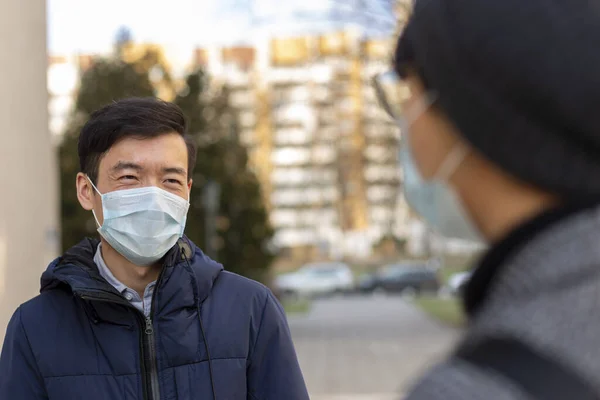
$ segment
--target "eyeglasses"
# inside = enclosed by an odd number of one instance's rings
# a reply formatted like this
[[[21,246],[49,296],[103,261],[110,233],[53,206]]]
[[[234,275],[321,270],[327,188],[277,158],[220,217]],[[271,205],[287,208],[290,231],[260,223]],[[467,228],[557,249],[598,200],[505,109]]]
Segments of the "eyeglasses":
[[[410,97],[410,90],[407,85],[403,83],[401,79],[395,71],[389,71],[375,75],[372,79],[372,84],[376,94],[379,104],[394,121],[400,121],[402,114],[402,104],[406,99]]]
[[[375,75],[372,79],[372,83],[379,103],[386,112],[394,121],[400,125],[402,121],[412,122],[436,101],[438,97],[436,92],[430,91],[424,94],[413,94],[407,84],[405,84],[395,71],[388,71],[383,73]],[[412,101],[410,107],[404,108],[405,103],[410,97],[417,101]]]

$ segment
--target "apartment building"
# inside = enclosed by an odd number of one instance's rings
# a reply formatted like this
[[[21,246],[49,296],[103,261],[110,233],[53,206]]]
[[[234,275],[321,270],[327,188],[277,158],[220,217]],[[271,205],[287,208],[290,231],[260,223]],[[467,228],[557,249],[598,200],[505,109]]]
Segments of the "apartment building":
[[[376,242],[385,234],[406,235],[406,205],[399,201],[400,176],[397,164],[397,150],[398,130],[380,110],[371,85],[371,76],[389,67],[389,40],[366,40],[350,30],[340,30],[328,34],[268,39],[251,47],[233,47],[196,50],[196,61],[206,67],[215,81],[230,86],[232,106],[238,109],[242,140],[248,147],[252,164],[261,180],[273,224],[277,230],[275,241],[280,248],[314,252],[331,256],[367,256]]]

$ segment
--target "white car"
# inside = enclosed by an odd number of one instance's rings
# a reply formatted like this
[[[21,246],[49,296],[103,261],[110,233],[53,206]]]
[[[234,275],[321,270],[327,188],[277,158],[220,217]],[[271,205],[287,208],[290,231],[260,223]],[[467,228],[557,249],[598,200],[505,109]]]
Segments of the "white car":
[[[295,272],[285,274],[278,276],[275,280],[275,284],[276,290],[284,296],[312,297],[349,292],[354,289],[354,277],[352,272],[346,264],[342,263],[314,263],[305,265]]]

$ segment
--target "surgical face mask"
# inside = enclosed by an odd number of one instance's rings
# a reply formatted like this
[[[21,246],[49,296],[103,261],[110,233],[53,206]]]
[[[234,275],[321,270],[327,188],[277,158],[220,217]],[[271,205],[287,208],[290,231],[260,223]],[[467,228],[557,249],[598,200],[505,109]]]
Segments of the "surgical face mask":
[[[457,238],[477,242],[484,242],[483,238],[466,212],[457,194],[447,181],[464,160],[468,153],[467,149],[459,145],[448,154],[432,180],[425,180],[418,169],[411,152],[409,140],[405,140],[400,150],[400,160],[404,175],[403,189],[406,200],[410,207],[424,219],[435,231],[448,238]],[[405,122],[402,131],[404,137],[409,137],[409,123]]]
[[[149,266],[161,259],[176,243],[179,238],[183,235],[190,201],[154,186],[114,191],[102,195],[90,180],[93,187],[101,197],[103,214],[103,225],[100,224],[94,211],[94,217],[99,227],[98,232],[108,243],[113,248],[132,263],[139,266]]]

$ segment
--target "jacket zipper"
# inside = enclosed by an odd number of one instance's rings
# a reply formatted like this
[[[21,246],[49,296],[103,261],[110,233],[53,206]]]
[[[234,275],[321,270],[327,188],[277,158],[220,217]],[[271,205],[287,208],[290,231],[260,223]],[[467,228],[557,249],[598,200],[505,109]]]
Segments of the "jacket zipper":
[[[157,363],[157,359],[155,343],[155,334],[153,326],[153,320],[155,308],[156,294],[162,280],[164,270],[163,268],[158,276],[152,296],[151,303],[150,315],[145,318],[145,328],[144,332],[148,351],[147,352],[149,358],[146,370],[147,376],[146,382],[149,387],[148,389],[149,399],[154,400],[161,400]]]
[[[142,376],[142,382],[143,396],[144,400],[160,400],[160,389],[158,375],[157,360],[155,344],[155,334],[153,326],[153,319],[155,307],[155,297],[163,277],[164,269],[163,267],[157,279],[151,301],[151,307],[150,316],[147,317],[130,303],[114,292],[101,291],[109,297],[99,296],[93,293],[80,292],[79,296],[83,299],[124,305],[135,310],[135,315],[137,316],[140,329],[140,348]]]
[[[140,330],[140,352],[142,375],[142,382],[143,396],[144,400],[160,400],[160,392],[156,359],[155,338],[152,317],[154,307],[152,305],[151,317],[146,317],[136,308],[128,302],[119,298],[110,299],[90,294],[82,294],[79,295],[82,299],[115,304],[123,305],[134,309],[137,317]],[[153,296],[152,303],[154,302],[154,294]]]
[[[150,387],[151,399],[156,400],[160,400],[160,392],[158,375],[156,359],[155,340],[152,318],[150,317],[145,318],[145,335],[147,343],[148,352],[149,360],[148,364],[150,369],[146,371],[150,379]]]

